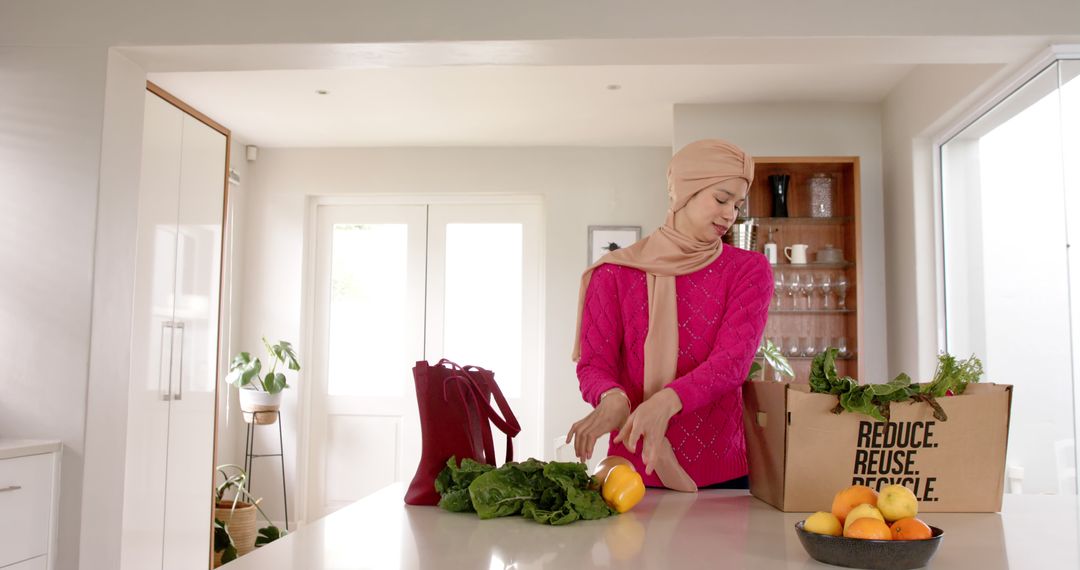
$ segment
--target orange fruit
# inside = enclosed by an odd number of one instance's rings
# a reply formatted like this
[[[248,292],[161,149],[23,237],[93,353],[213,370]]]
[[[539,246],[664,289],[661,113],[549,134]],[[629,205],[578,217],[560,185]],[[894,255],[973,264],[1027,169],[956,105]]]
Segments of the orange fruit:
[[[853,521],[844,532],[844,537],[859,539],[882,540],[892,540],[892,532],[888,525],[883,521],[876,518],[866,517]]]
[[[895,540],[924,540],[932,537],[932,532],[928,525],[919,519],[912,517],[896,520],[891,527],[892,538]]]
[[[877,506],[878,493],[871,488],[861,485],[854,485],[838,492],[835,496],[832,505],[831,512],[843,524],[848,514],[852,509],[861,504],[869,504],[873,506]]]

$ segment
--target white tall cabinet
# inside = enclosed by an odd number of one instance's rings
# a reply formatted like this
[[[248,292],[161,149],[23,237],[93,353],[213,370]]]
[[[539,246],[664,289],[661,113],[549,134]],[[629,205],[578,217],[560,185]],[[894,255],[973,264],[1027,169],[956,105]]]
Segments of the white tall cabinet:
[[[228,136],[150,90],[146,93],[139,202],[126,454],[125,490],[121,565],[123,569],[188,569],[209,567],[211,538],[214,432],[222,242],[227,169]]]

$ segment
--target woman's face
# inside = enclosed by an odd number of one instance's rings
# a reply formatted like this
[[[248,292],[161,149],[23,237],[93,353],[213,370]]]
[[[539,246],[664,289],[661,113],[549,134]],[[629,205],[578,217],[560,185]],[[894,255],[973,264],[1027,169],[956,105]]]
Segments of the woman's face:
[[[675,216],[675,228],[685,235],[699,241],[710,242],[719,240],[735,222],[738,210],[746,199],[749,186],[744,179],[734,178],[716,184],[697,193]]]

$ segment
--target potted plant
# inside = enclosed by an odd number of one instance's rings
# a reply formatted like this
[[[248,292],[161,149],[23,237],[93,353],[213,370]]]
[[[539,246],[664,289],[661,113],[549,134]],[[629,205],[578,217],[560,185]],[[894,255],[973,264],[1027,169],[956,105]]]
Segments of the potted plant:
[[[247,473],[238,465],[228,464],[216,467],[218,473],[224,478],[223,482],[215,487],[214,536],[214,564],[215,568],[251,551],[255,548],[269,543],[287,534],[273,524],[258,504],[262,500],[253,498],[247,490]],[[268,525],[255,532],[257,512],[266,521]]]
[[[794,372],[789,362],[772,340],[765,339],[762,344],[759,354],[771,367],[782,375],[790,378],[794,378]],[[752,364],[747,377],[745,381],[752,381],[755,375],[763,369],[762,364],[755,359]]]
[[[293,371],[300,371],[300,366],[292,345],[286,341],[280,341],[272,345],[263,336],[262,341],[272,360],[271,369],[262,375],[262,363],[259,358],[252,358],[250,353],[242,352],[233,359],[226,381],[239,389],[240,405],[244,418],[248,423],[271,424],[277,420],[277,412],[280,408],[282,389],[289,387],[284,373],[278,371],[279,364]]]

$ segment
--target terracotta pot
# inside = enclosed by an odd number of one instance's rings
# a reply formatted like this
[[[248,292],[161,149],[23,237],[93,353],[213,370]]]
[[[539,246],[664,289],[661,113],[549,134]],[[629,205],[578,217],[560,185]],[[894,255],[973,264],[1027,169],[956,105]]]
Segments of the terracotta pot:
[[[239,389],[240,408],[247,423],[255,423],[261,425],[276,423],[283,393],[269,394],[259,390],[245,389]]]

